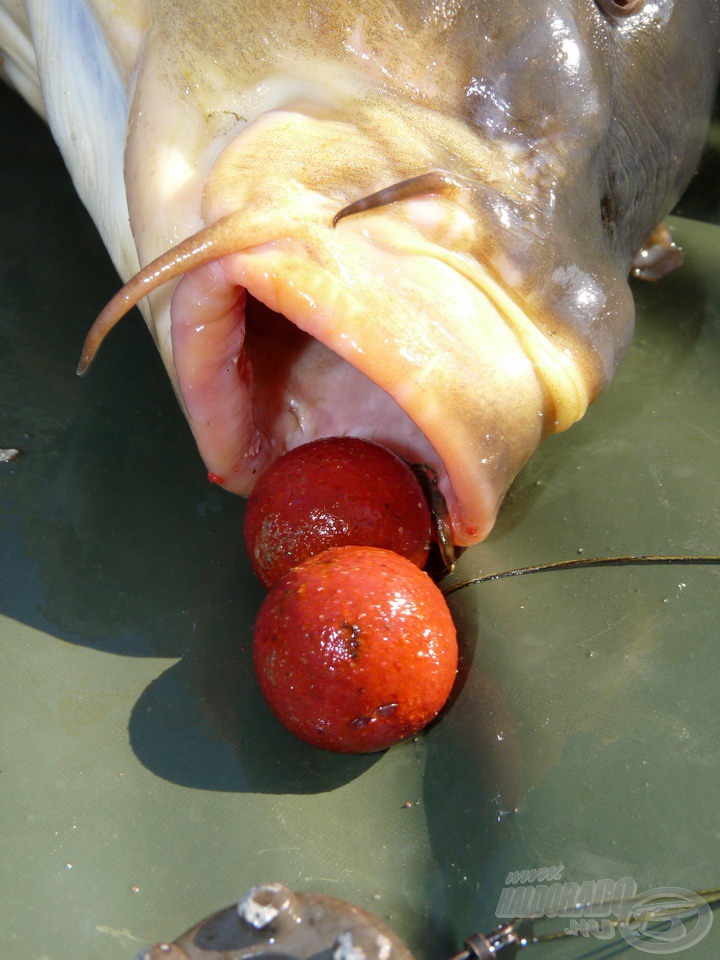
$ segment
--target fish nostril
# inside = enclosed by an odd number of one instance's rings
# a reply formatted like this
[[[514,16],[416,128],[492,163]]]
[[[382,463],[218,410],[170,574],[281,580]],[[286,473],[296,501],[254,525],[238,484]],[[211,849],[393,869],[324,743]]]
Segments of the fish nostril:
[[[617,205],[612,195],[609,192],[602,197],[600,204],[600,212],[602,224],[605,230],[612,230],[615,224],[617,213]]]

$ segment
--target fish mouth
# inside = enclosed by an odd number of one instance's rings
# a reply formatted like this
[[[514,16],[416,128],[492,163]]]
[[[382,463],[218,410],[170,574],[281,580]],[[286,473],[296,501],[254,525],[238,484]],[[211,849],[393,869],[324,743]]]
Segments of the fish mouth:
[[[378,282],[372,295],[351,289],[315,257],[308,259],[306,243],[285,239],[264,244],[195,269],[180,281],[172,300],[172,347],[179,392],[201,455],[212,479],[231,492],[247,496],[271,461],[295,447],[321,437],[351,435],[379,442],[410,462],[429,464],[438,475],[440,488],[447,501],[456,542],[483,536],[497,507],[490,483],[484,493],[476,488],[472,494],[483,502],[478,514],[458,494],[445,464],[462,460],[456,443],[442,443],[440,432],[451,438],[462,426],[456,399],[443,396],[457,389],[436,367],[447,355],[425,337],[419,323],[411,324],[412,310],[405,303],[405,315],[416,334],[410,338],[390,322],[394,313]],[[479,458],[490,464],[493,455]]]
[[[172,296],[169,336],[156,334],[166,361],[210,477],[231,492],[247,495],[269,464],[286,451],[319,437],[351,435],[378,441],[411,462],[426,463],[436,471],[447,503],[455,544],[468,546],[487,537],[509,484],[548,432],[566,428],[583,414],[590,398],[572,351],[552,343],[477,254],[483,227],[458,200],[430,194],[333,222],[349,193],[305,175],[307,167],[266,177],[268,134],[296,126],[307,151],[320,150],[334,137],[344,144],[345,124],[330,132],[328,122],[277,112],[250,125],[217,159],[205,184],[202,213],[206,228],[140,272],[105,310],[115,317],[168,278],[183,275]],[[363,180],[374,186],[389,173],[374,171]],[[82,368],[94,353],[92,331]],[[353,148],[347,164],[361,162]]]
[[[342,308],[336,292],[326,292],[322,321],[308,316],[320,308],[308,291],[308,284],[285,286],[268,262],[277,252],[268,244],[268,249],[237,255],[194,270],[179,283],[172,303],[172,343],[180,395],[200,452],[213,481],[233,493],[248,496],[257,479],[277,456],[320,437],[349,435],[372,440],[392,449],[410,462],[426,462],[443,474],[440,458],[422,432],[395,399],[362,370],[307,330],[325,320],[327,315]],[[331,334],[340,324],[327,323],[328,341],[347,339],[347,333]],[[351,343],[348,348],[360,353],[363,348]]]
[[[247,495],[269,464],[286,451],[320,437],[350,435],[380,442],[411,462],[427,463],[438,473],[440,490],[446,498],[456,544],[467,545],[486,537],[510,482],[546,433],[555,408],[517,323],[529,337],[527,320],[515,310],[515,328],[494,300],[502,294],[490,277],[468,279],[451,260],[460,256],[426,235],[439,227],[455,233],[454,248],[466,214],[435,197],[416,201],[415,211],[380,212],[331,228],[332,209],[307,208],[301,237],[273,229],[274,237],[194,269],[180,281],[172,300],[172,348],[179,389],[198,448],[212,478],[231,492]],[[257,231],[244,215],[236,227],[240,235]]]

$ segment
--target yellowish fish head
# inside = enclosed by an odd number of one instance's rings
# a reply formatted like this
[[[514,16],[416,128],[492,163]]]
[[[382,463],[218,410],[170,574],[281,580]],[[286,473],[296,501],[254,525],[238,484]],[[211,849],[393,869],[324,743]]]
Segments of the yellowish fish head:
[[[634,255],[682,187],[697,156],[713,84],[717,43],[709,38],[700,58],[662,39],[665,65],[646,62],[654,37],[667,38],[678,24],[703,22],[703,3],[687,4],[681,14],[648,2],[615,17],[608,4],[452,4],[441,13],[435,4],[372,5],[373,17],[351,4],[258,5],[253,19],[244,5],[157,1],[137,74],[126,160],[129,212],[143,268],[106,310],[89,340],[84,366],[118,315],[149,293],[145,310],[208,470],[226,489],[245,495],[276,456],[316,437],[349,434],[378,440],[412,461],[428,462],[438,473],[458,544],[471,544],[488,535],[508,486],[545,436],[574,424],[609,381],[632,336],[633,306],[627,278]],[[640,56],[648,72],[690,70],[702,96],[685,129],[682,151],[675,137],[654,180],[647,183],[649,164],[659,164],[647,139],[669,122],[657,104],[643,114],[633,79],[632,56]],[[718,6],[712,2],[712,30],[717,36]],[[635,122],[637,141],[625,143]]]

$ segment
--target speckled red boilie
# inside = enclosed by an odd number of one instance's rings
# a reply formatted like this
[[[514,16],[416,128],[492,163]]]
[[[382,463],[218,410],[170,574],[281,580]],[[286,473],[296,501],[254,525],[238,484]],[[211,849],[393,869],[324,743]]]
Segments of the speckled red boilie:
[[[317,440],[294,449],[277,460],[262,477],[248,500],[244,523],[244,535],[253,570],[268,588],[294,565],[331,547],[346,545],[371,545],[395,551],[422,568],[427,560],[431,535],[430,511],[419,483],[410,467],[394,453],[376,443],[353,437],[337,437]]]
[[[292,569],[271,589],[257,617],[253,647],[256,673],[263,693],[276,717],[299,738],[320,748],[349,753],[369,752],[383,749],[423,728],[437,715],[449,696],[457,670],[458,652],[455,627],[443,596],[431,579],[406,559],[384,549],[359,546],[330,549]]]

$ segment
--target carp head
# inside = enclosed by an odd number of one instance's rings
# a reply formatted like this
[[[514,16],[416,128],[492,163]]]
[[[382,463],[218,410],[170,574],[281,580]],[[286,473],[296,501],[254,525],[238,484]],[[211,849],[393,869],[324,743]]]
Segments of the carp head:
[[[16,19],[34,39],[47,114],[82,194],[127,284],[101,315],[87,341],[81,368],[86,369],[106,332],[135,302],[141,304],[209,472],[228,490],[246,495],[271,461],[288,449],[321,436],[349,434],[377,440],[409,459],[437,469],[458,545],[485,538],[511,481],[544,437],[577,421],[610,380],[632,336],[633,304],[627,278],[634,258],[677,198],[694,170],[704,139],[718,67],[720,4],[715,0],[535,0],[518,5],[491,0],[405,0],[359,3],[330,0],[61,0],[54,11],[30,0]],[[59,30],[67,46],[90,46],[85,106],[64,102],[49,63],[71,59],[56,38]],[[111,155],[122,144],[124,171]],[[93,135],[78,147],[78,128]]]

